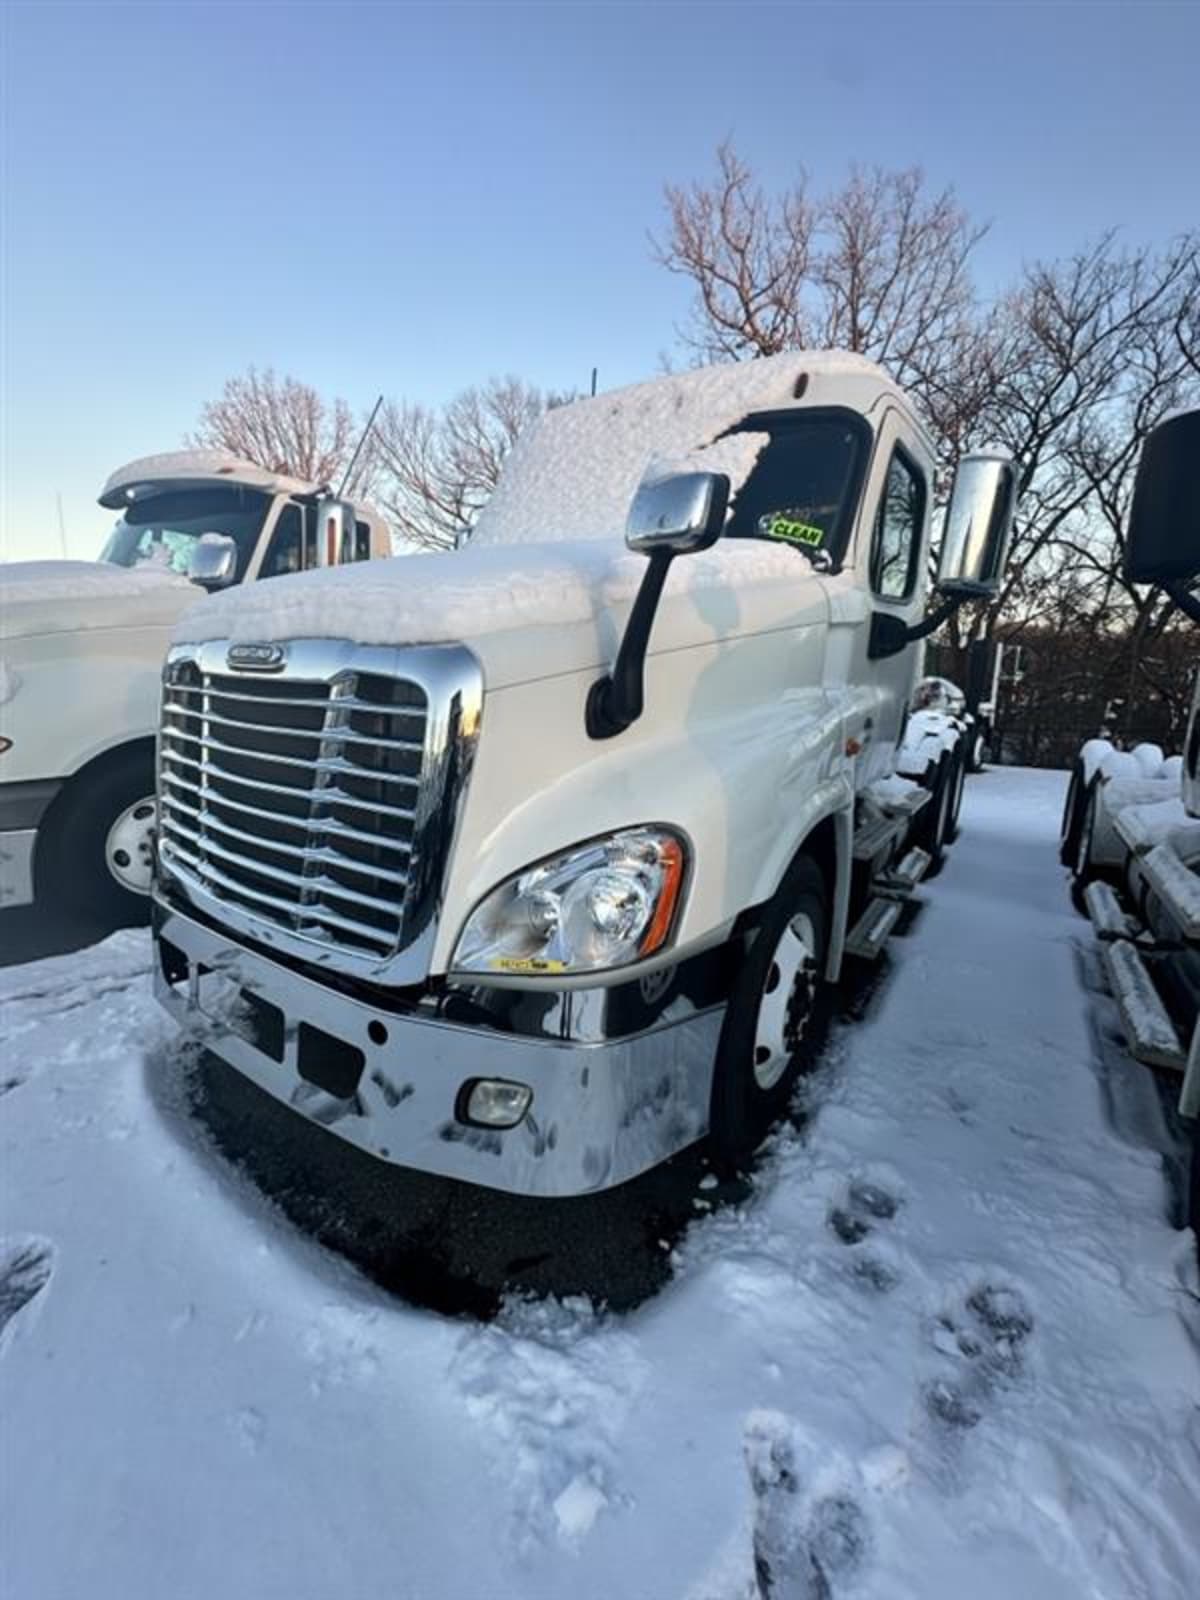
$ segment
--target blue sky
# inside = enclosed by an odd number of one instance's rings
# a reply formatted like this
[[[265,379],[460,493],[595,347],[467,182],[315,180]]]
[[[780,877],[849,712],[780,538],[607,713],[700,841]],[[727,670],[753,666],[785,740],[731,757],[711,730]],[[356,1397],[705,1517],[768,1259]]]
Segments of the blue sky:
[[[4,165],[2,355],[4,557],[61,554],[56,496],[61,497],[70,555],[94,556],[110,518],[93,501],[108,470],[133,456],[175,446],[226,377],[254,363],[294,374],[365,409],[379,390],[433,403],[492,373],[514,372],[551,387],[584,386],[595,364],[604,388],[652,374],[687,311],[687,287],[652,261],[646,234],[662,221],[662,184],[707,175],[715,146],[728,133],[769,185],[783,185],[803,163],[817,184],[839,180],[852,162],[923,166],[935,184],[954,183],[970,213],[994,226],[976,261],[981,287],[994,291],[1024,259],[1068,251],[1113,224],[1133,242],[1162,243],[1200,217],[1195,63],[1200,55],[1200,8],[1192,4],[587,4],[59,3],[0,0]]]

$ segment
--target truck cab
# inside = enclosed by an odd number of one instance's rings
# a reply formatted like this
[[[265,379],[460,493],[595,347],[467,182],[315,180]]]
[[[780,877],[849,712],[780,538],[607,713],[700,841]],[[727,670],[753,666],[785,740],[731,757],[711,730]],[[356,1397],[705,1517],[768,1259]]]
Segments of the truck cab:
[[[147,919],[154,818],[154,751],[161,665],[173,623],[208,590],[391,554],[389,530],[376,512],[334,499],[327,490],[216,452],[186,451],[138,459],[111,474],[98,502],[119,515],[97,562],[59,561],[12,563],[0,568],[3,603],[0,642],[0,905],[6,908],[41,898],[112,924]]]
[[[618,1185],[705,1135],[730,1165],[744,1160],[785,1105],[814,1045],[822,999],[847,960],[876,957],[931,857],[912,837],[930,790],[895,775],[895,758],[926,632],[958,602],[997,583],[1013,512],[1012,464],[986,457],[961,463],[941,542],[942,608],[926,620],[934,451],[912,404],[883,371],[855,355],[809,352],[658,380],[553,410],[516,447],[469,547],[452,555],[385,566],[299,576],[217,597],[181,621],[164,671],[154,923],[159,997],[226,1062],[303,1116],[376,1159],[531,1197],[579,1194]]]

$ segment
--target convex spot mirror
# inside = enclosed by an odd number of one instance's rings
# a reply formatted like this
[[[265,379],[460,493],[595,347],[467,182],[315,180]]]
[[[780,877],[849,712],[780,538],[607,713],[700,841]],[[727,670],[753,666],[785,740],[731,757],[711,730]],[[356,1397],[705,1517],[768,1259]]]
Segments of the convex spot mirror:
[[[626,526],[626,543],[630,549],[648,555],[660,550],[681,554],[708,548],[718,539],[724,525],[730,492],[730,479],[724,474],[698,471],[644,479],[631,501]]]
[[[238,547],[233,539],[220,533],[205,533],[200,537],[189,558],[188,573],[189,580],[210,592],[232,585],[236,577]]]
[[[1136,583],[1158,584],[1185,583],[1200,572],[1200,408],[1178,414],[1159,424],[1146,439],[1139,462],[1127,535],[1124,570],[1127,579]]]
[[[998,591],[1003,578],[1016,503],[1017,479],[1013,461],[1003,455],[981,453],[964,457],[958,464],[944,525],[938,573],[938,587],[946,595],[963,598],[989,598]]]

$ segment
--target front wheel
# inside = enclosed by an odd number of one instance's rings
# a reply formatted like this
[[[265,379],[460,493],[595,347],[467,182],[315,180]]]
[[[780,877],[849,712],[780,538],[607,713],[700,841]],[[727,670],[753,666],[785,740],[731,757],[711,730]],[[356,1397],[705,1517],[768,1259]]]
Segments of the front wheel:
[[[719,1167],[733,1171],[744,1165],[774,1122],[787,1109],[797,1078],[813,1064],[821,1043],[825,1010],[824,972],[828,933],[826,890],[821,871],[809,857],[799,857],[767,907],[734,987],[719,1045],[710,1106],[710,1148]]]
[[[931,857],[926,876],[933,877],[939,872],[944,862],[949,833],[954,795],[954,778],[952,757],[943,754],[929,782],[931,797],[918,815],[913,841]]]
[[[957,841],[960,834],[960,817],[968,765],[968,756],[966,751],[959,749],[953,757],[950,807],[946,837],[947,843],[952,844]]]
[[[1097,875],[1093,862],[1093,843],[1099,799],[1099,780],[1094,777],[1084,792],[1080,809],[1080,818],[1074,844],[1073,858],[1070,863],[1072,872],[1071,893],[1072,904],[1081,915],[1089,915],[1083,892]]]
[[[155,820],[153,757],[133,753],[96,772],[79,774],[57,799],[37,842],[36,889],[37,899],[69,914],[88,918],[111,928],[144,924],[149,918]]]

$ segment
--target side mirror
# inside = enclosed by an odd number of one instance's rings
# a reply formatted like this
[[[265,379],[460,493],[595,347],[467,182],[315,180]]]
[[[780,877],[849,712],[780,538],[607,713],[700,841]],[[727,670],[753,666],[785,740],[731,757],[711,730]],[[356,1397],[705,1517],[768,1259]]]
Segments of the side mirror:
[[[723,528],[730,495],[730,479],[724,474],[696,471],[643,480],[631,502],[626,525],[626,543],[630,549],[648,555],[658,552],[682,554],[707,548],[717,540]]]
[[[1179,414],[1159,424],[1145,440],[1138,467],[1126,541],[1124,573],[1129,582],[1167,585],[1184,583],[1200,572],[1200,408]]]
[[[233,584],[236,578],[238,554],[238,546],[232,538],[219,533],[211,532],[202,535],[193,550],[189,561],[188,579],[209,592],[216,591]]]
[[[945,518],[937,584],[942,593],[961,599],[993,597],[1002,582],[1016,503],[1016,469],[1011,459],[994,453],[965,456],[958,465]]]
[[[353,560],[356,534],[356,514],[354,505],[346,501],[327,499],[318,503],[317,510],[317,565],[330,566]]]

